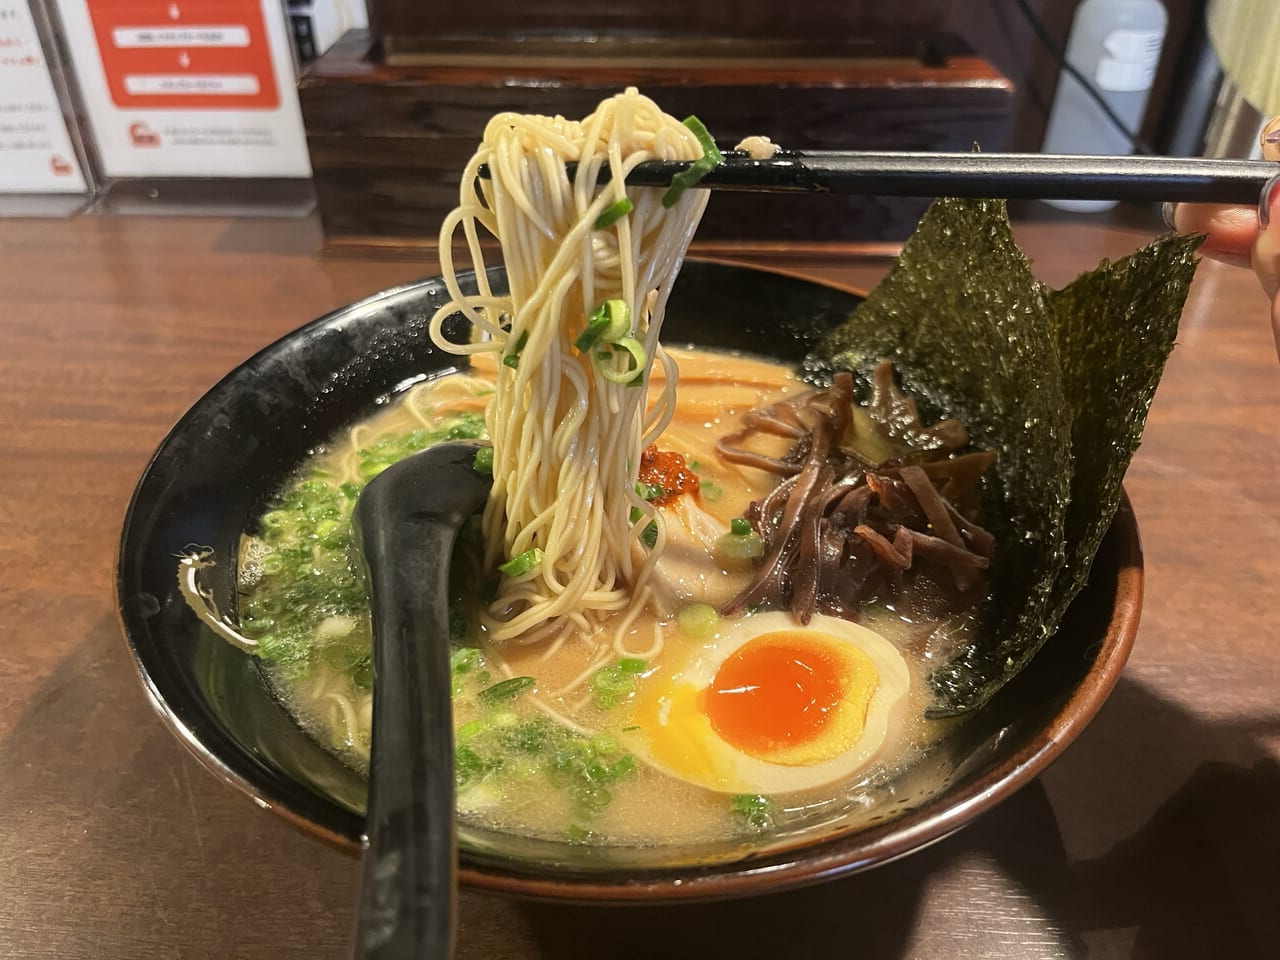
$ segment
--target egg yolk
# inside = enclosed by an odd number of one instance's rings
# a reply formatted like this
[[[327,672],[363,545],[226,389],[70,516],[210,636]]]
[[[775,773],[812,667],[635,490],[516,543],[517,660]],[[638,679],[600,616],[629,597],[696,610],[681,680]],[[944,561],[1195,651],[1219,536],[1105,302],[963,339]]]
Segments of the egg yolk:
[[[702,691],[699,707],[721,739],[746,754],[779,762],[810,763],[836,755],[858,739],[865,721],[866,707],[876,684],[875,669],[863,654],[850,646],[818,632],[787,631],[761,634],[740,647],[722,663],[710,685]],[[828,729],[838,717],[837,730]]]

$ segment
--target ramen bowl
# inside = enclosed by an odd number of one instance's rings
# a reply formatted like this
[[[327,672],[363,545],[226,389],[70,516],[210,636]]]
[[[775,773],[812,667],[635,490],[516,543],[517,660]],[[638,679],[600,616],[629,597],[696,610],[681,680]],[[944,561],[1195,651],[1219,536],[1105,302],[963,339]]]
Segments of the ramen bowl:
[[[179,589],[176,557],[194,546],[212,548],[216,557],[235,557],[241,535],[312,449],[410,383],[459,368],[460,358],[435,349],[428,334],[429,317],[449,297],[438,279],[388,290],[316,320],[274,343],[231,372],[188,411],[164,440],[140,479],[124,523],[117,578],[119,609],[128,645],[151,703],[173,732],[212,773],[316,837],[356,853],[360,848],[366,785],[362,777],[304,733],[252,658],[213,634],[190,610]],[[1060,754],[1092,719],[1115,685],[1132,645],[1141,606],[1143,571],[1137,526],[1126,500],[1097,556],[1087,585],[1042,653],[986,706],[952,725],[938,741],[891,781],[871,803],[851,805],[826,822],[796,833],[681,845],[581,845],[459,825],[460,880],[469,886],[546,899],[612,902],[724,898],[773,891],[867,869],[923,848],[957,830],[1029,782]],[[685,267],[669,302],[664,341],[743,352],[794,365],[859,303],[857,294],[796,277],[726,264],[691,262]],[[219,609],[234,611],[236,588],[233,565],[224,563],[201,571]],[[490,273],[495,290],[505,285],[500,271]]]

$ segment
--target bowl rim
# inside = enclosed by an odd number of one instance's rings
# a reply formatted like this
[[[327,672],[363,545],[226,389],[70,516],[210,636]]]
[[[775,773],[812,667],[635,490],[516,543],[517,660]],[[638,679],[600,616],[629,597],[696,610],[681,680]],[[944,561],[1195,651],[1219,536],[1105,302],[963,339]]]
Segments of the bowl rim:
[[[1102,549],[1111,551],[1116,569],[1115,595],[1101,643],[1085,676],[1048,722],[1028,742],[959,788],[948,789],[948,804],[940,811],[927,803],[892,819],[798,845],[698,866],[640,868],[624,875],[618,872],[586,873],[506,868],[488,859],[478,866],[462,858],[458,871],[459,883],[470,888],[529,899],[621,904],[716,900],[754,896],[807,885],[883,865],[944,840],[1030,782],[1062,754],[1099,711],[1115,687],[1130,655],[1140,618],[1144,588],[1143,552],[1136,517],[1125,491]],[[229,764],[184,721],[149,669],[131,631],[127,612],[126,551],[145,482],[173,439],[181,433],[206,397],[246,367],[311,327],[318,328],[351,313],[423,288],[439,278],[428,277],[387,288],[328,312],[289,331],[254,352],[211,385],[182,413],[151,454],[130,496],[114,558],[116,615],[130,659],[153,710],[184,747],[209,771],[264,809],[272,811],[306,834],[349,854],[359,854],[363,845],[341,831],[314,820],[271,784],[255,781]],[[764,267],[716,257],[695,257],[693,262],[769,274],[861,298],[865,292],[844,284],[784,268]]]

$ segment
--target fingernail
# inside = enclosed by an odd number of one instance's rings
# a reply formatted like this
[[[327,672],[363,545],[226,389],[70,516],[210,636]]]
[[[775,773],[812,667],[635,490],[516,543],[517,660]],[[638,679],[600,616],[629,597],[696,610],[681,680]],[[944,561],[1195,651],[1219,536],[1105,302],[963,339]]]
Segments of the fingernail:
[[[1167,228],[1172,231],[1177,231],[1176,218],[1176,205],[1171,202],[1164,202],[1161,206],[1161,212],[1163,220]]]
[[[1268,180],[1262,189],[1259,201],[1258,213],[1259,223],[1262,229],[1267,229],[1271,220],[1271,208],[1276,199],[1276,192],[1280,184],[1280,174]]]
[[[1280,127],[1265,134],[1263,138],[1263,143],[1276,144],[1280,143]]]

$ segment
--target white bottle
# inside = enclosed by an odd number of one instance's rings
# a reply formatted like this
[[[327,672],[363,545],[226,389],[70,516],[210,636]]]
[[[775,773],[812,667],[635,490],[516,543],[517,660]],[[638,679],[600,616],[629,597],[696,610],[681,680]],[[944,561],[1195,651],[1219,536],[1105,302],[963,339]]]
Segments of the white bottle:
[[[1150,89],[1154,80],[1167,27],[1167,13],[1160,0],[1084,0],[1075,13],[1065,59],[1087,79],[1131,132],[1136,132],[1141,125]],[[1132,145],[1074,77],[1064,70],[1060,77],[1043,144],[1043,153],[1126,155],[1132,152]],[[1105,211],[1115,206],[1116,200],[1046,200],[1059,209],[1080,212]]]

